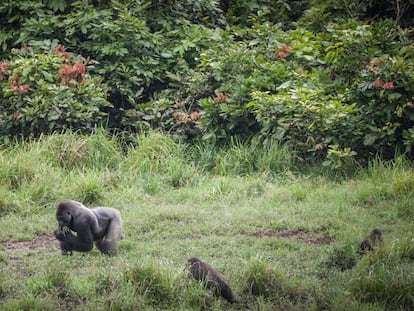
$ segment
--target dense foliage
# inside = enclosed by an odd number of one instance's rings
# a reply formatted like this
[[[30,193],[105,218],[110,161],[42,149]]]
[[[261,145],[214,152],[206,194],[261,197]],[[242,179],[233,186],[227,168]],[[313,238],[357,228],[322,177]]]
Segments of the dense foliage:
[[[264,144],[283,142],[295,148],[302,159],[323,159],[325,164],[336,167],[354,159],[365,160],[377,154],[391,159],[398,151],[414,156],[414,48],[413,35],[414,1],[341,1],[335,0],[279,1],[188,1],[115,1],[24,0],[20,1],[3,1],[0,5],[1,84],[1,141],[16,135],[38,135],[66,128],[85,129],[98,124],[107,113],[106,127],[128,135],[151,128],[165,131],[188,140],[202,139],[215,144],[227,144],[232,136],[243,141],[254,138]],[[85,79],[72,86],[62,81],[60,66],[87,65],[91,59],[94,65],[85,67]],[[55,47],[70,53],[72,59],[66,60],[52,52]],[[107,94],[101,80],[107,87]]]
[[[25,46],[20,50],[12,50],[10,62],[1,62],[0,91],[2,108],[0,116],[0,138],[4,141],[8,141],[9,137],[22,135],[25,137],[38,136],[42,133],[73,128],[81,130],[90,130],[105,114],[101,109],[110,105],[106,98],[106,91],[99,78],[93,77],[86,73],[85,59],[73,57],[60,46],[50,47],[42,53],[35,53],[29,46]]]

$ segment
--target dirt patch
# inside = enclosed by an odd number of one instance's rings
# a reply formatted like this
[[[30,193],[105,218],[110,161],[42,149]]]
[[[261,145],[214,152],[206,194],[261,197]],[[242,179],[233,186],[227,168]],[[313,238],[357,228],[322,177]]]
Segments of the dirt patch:
[[[29,252],[46,251],[54,251],[59,250],[59,244],[54,236],[49,236],[43,235],[45,236],[40,236],[33,240],[29,241],[6,242],[5,241],[5,246],[4,251],[8,252],[23,251]]]
[[[270,237],[285,239],[299,240],[307,244],[328,244],[333,241],[332,237],[328,235],[317,235],[313,233],[300,230],[293,230],[275,231],[271,229],[260,229],[246,234],[249,236],[253,236],[257,238]]]

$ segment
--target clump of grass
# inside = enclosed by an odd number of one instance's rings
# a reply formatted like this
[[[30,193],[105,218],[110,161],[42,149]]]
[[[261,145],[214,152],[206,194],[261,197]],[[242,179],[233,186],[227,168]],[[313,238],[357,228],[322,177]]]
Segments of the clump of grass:
[[[351,290],[357,299],[366,302],[383,302],[387,307],[387,309],[395,309],[408,310],[414,308],[413,290],[414,278],[414,237],[410,236],[383,247],[377,251],[364,256],[354,270],[348,283]]]
[[[159,193],[161,191],[162,187],[162,183],[159,178],[152,175],[145,175],[143,178],[142,183],[143,181],[143,188],[144,192],[150,195],[155,195]]]
[[[341,270],[339,271],[344,271],[353,268],[357,262],[357,254],[355,248],[350,245],[346,245],[342,246],[338,246],[333,248],[328,256],[328,259],[322,262],[322,266],[325,266],[329,268],[335,268]]]
[[[397,174],[394,178],[392,184],[392,188],[395,194],[399,196],[408,195],[412,194],[414,191],[414,172],[410,171],[406,172],[405,172]]]
[[[21,209],[19,207],[28,206],[27,202],[32,202],[37,205],[43,206],[56,198],[59,189],[54,186],[61,181],[60,172],[54,169],[46,163],[42,163],[34,151],[30,148],[29,144],[23,144],[20,146],[11,146],[0,153],[0,179],[1,188],[0,192],[5,192],[1,195],[2,201],[0,204],[0,211],[9,212],[17,212],[20,210],[29,211],[25,208]],[[12,200],[7,200],[12,196]],[[20,201],[24,201],[23,205]]]
[[[213,173],[220,175],[241,175],[239,176],[251,175],[257,173],[266,173],[274,176],[290,170],[293,166],[293,153],[286,147],[278,143],[270,144],[263,146],[254,141],[243,143],[237,140],[231,140],[229,145],[226,148],[220,149],[215,152],[215,157],[210,157],[214,160],[215,164],[210,166]]]
[[[286,278],[281,272],[271,269],[263,262],[257,259],[251,262],[245,274],[244,278],[245,280],[244,293],[255,296],[261,296],[270,297],[280,295],[283,289],[287,282]]]
[[[219,304],[220,300],[212,291],[206,288],[205,284],[187,278],[187,279],[178,284],[176,290],[182,298],[181,306],[185,309],[198,310],[212,309],[212,308],[215,303]]]
[[[219,150],[216,160],[216,165],[213,169],[213,173],[224,176],[227,175],[238,175],[243,176],[248,175],[256,171],[257,167],[256,164],[257,164],[254,158],[254,153],[252,153],[252,149],[248,144],[244,144],[236,140],[232,140],[228,148]]]
[[[412,196],[408,196],[404,197],[401,197],[400,200],[396,202],[397,204],[398,215],[401,217],[409,219],[413,219],[414,217],[414,209]]]
[[[0,154],[0,178],[5,186],[12,191],[20,188],[24,185],[29,183],[35,178],[36,174],[36,167],[33,163],[33,159],[28,156],[25,152],[24,148],[15,147],[17,148],[11,148],[5,151]]]
[[[198,177],[197,170],[193,163],[187,160],[184,153],[184,145],[174,141],[169,137],[155,132],[150,132],[138,135],[138,145],[134,148],[129,149],[126,159],[122,166],[121,170],[128,176],[131,181],[136,181],[138,175],[144,180],[152,179],[148,176],[157,176],[165,185],[176,188],[182,187],[196,182]],[[158,189],[157,185],[152,185],[156,187],[151,186],[144,190],[149,193],[153,192],[157,193]]]
[[[290,149],[287,145],[284,145],[278,142],[270,142],[262,147],[256,144],[252,144],[251,151],[255,151],[258,171],[262,173],[269,173],[269,172],[273,175],[277,175],[288,172],[294,168],[296,164],[294,158],[295,160],[295,152]]]
[[[55,303],[52,299],[47,297],[42,298],[30,295],[25,297],[9,301],[1,305],[1,310],[6,311],[24,310],[41,311],[50,311],[59,310],[59,305]]]
[[[124,165],[125,170],[130,170],[139,174],[145,172],[156,174],[161,174],[166,172],[169,162],[182,160],[183,156],[183,146],[180,144],[175,142],[169,137],[156,132],[149,132],[138,135],[138,145],[134,148],[130,148]]]
[[[194,166],[189,163],[185,163],[182,161],[173,161],[169,163],[167,170],[169,171],[166,173],[167,179],[167,183],[175,188],[178,188],[193,184],[195,184],[198,179],[198,175]]]
[[[14,213],[19,211],[20,209],[19,202],[15,199],[15,195],[9,191],[7,191],[3,188],[1,188],[0,191],[0,216],[3,216],[10,213]]]
[[[244,276],[244,293],[255,296],[263,296],[270,299],[285,298],[292,301],[303,301],[307,299],[307,296],[301,288],[293,284],[284,273],[275,269],[268,267],[268,265],[259,259],[254,259],[249,264]]]
[[[197,163],[197,167],[202,171],[208,172],[222,176],[232,175],[233,176],[244,176],[258,173],[270,176],[276,176],[286,172],[293,168],[294,164],[294,152],[282,145],[276,142],[263,146],[255,140],[243,143],[236,139],[232,139],[226,147],[222,148],[218,148],[212,145],[204,144],[196,145],[188,149],[187,157],[191,159]]]
[[[203,143],[205,144],[197,144],[189,146],[185,149],[185,156],[187,161],[197,163],[197,170],[201,172],[207,172],[211,171],[216,165],[216,157],[218,150],[216,146],[209,144]]]
[[[73,189],[74,193],[74,197],[79,201],[86,205],[97,205],[105,199],[105,193],[107,193],[106,185],[102,181],[101,176],[97,175],[98,174],[88,173],[90,174],[78,176],[77,174],[75,185]]]
[[[138,264],[124,272],[124,283],[131,284],[135,289],[135,295],[141,295],[145,302],[150,305],[170,305],[175,303],[174,296],[175,298],[175,283],[173,279],[166,271],[162,271],[160,267],[155,263],[151,261],[144,264]]]
[[[45,275],[41,278],[34,280],[29,280],[32,281],[28,283],[27,288],[28,292],[34,296],[44,298],[51,297],[55,297],[59,301],[59,305],[63,305],[69,309],[75,309],[83,299],[78,293],[75,289],[72,283],[73,277],[71,273],[60,269],[59,265],[51,264],[47,269]]]
[[[91,135],[84,135],[68,131],[63,134],[55,134],[44,137],[36,143],[40,149],[40,153],[46,162],[50,162],[55,166],[60,167],[66,170],[72,170],[75,168],[87,168],[91,169],[114,168],[118,166],[122,156],[122,149],[115,137],[109,137],[108,133],[102,129],[96,129]]]
[[[122,286],[122,280],[120,276],[110,272],[112,271],[102,270],[98,270],[98,275],[96,276],[95,285],[95,291],[98,296],[106,296],[110,295],[115,292],[119,292],[121,290]]]
[[[121,291],[117,291],[110,294],[104,298],[105,310],[145,310],[145,306],[149,307],[146,305],[144,300],[141,295],[138,294],[134,285],[129,283],[123,286]]]

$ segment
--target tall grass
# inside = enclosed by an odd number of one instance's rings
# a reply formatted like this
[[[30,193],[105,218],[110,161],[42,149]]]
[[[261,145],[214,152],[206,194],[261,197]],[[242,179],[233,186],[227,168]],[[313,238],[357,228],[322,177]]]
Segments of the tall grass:
[[[238,140],[232,139],[226,148],[218,148],[208,145],[199,145],[191,149],[190,157],[202,168],[206,171],[223,176],[230,175],[234,176],[238,175],[241,176],[258,174],[267,174],[273,176],[280,174],[282,175],[294,167],[294,153],[287,147],[277,142],[266,146],[260,146],[257,142],[253,141],[249,143],[242,143]]]
[[[227,147],[219,149],[209,145],[188,146],[156,132],[137,135],[137,146],[127,146],[118,138],[108,135],[98,128],[92,135],[86,136],[76,133],[57,134],[24,143],[3,146],[0,155],[0,310],[30,309],[37,310],[245,310],[407,310],[414,307],[412,296],[414,279],[413,230],[414,173],[411,163],[400,157],[393,162],[372,161],[366,169],[357,168],[350,174],[318,173],[318,167],[303,170],[293,152],[278,143],[266,147],[233,141]],[[63,257],[57,249],[35,244],[38,240],[53,241],[56,202],[64,198],[79,200],[88,206],[106,205],[118,208],[122,214],[124,226],[118,257],[103,257],[95,248],[90,253]],[[231,305],[186,275],[185,262],[190,256],[198,256],[224,274],[240,302]],[[358,245],[374,226],[383,230],[384,243],[379,249],[361,257],[357,253]]]

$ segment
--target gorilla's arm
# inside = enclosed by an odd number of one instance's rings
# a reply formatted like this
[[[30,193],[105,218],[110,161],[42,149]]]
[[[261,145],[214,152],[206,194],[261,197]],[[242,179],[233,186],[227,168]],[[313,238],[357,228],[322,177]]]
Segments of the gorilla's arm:
[[[58,234],[60,233],[55,234],[57,239],[60,240],[62,250],[67,251],[71,251],[73,250],[83,252],[90,251],[93,247],[93,241],[94,241],[90,223],[87,221],[83,221],[75,224],[75,228],[77,235],[72,234],[72,232],[68,231],[64,234]]]

